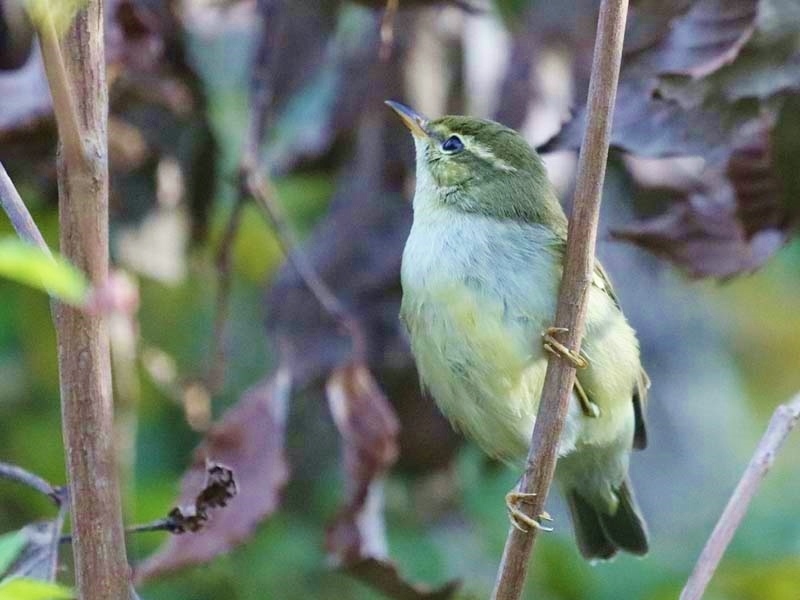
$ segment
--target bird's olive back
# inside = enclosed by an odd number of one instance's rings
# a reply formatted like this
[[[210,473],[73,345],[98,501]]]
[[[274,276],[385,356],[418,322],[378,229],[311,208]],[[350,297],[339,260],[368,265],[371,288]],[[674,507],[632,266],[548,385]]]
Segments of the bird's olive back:
[[[439,191],[439,200],[460,210],[501,218],[548,224],[558,230],[566,227],[566,220],[539,156],[517,132],[493,121],[460,116],[448,116],[428,122],[425,128],[429,139],[417,141],[422,152],[418,152],[419,168],[426,166]]]

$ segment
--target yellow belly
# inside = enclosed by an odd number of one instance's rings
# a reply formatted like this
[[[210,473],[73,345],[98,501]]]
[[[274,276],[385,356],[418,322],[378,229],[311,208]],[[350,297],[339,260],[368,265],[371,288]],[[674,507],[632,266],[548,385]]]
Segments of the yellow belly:
[[[426,291],[424,300],[414,308],[408,306],[404,314],[411,336],[412,348],[423,383],[430,390],[441,410],[457,428],[473,439],[490,455],[507,460],[521,458],[526,452],[536,413],[546,365],[545,357],[528,336],[532,328],[530,323],[515,325],[504,319],[502,303],[478,296],[463,284],[451,283],[431,286]]]

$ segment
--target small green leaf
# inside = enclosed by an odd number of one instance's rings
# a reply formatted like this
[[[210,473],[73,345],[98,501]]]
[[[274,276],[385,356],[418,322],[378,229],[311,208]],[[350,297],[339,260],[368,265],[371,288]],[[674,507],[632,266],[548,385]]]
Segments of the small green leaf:
[[[26,535],[21,531],[16,531],[0,535],[0,576],[2,576],[8,569],[18,556],[25,546],[27,541]]]
[[[71,590],[63,586],[57,584],[24,578],[13,578],[0,583],[0,600],[69,600],[75,597]]]
[[[62,257],[55,255],[51,257],[38,248],[15,238],[0,239],[0,275],[44,291],[70,304],[79,305],[85,301],[89,286],[83,274]]]

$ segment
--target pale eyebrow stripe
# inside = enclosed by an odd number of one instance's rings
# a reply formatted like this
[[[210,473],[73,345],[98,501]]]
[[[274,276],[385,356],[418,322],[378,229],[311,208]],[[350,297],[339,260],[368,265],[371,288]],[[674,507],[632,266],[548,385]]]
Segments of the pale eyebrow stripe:
[[[475,141],[473,137],[469,136],[460,136],[464,142],[466,147],[478,157],[490,163],[496,168],[502,171],[511,173],[517,171],[516,168],[494,155],[487,147]]]

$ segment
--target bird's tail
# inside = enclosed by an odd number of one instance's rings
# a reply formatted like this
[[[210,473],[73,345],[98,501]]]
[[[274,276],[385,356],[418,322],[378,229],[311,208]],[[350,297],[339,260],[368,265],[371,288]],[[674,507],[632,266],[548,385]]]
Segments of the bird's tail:
[[[588,559],[609,559],[621,550],[637,555],[645,555],[648,550],[648,535],[645,523],[632,492],[629,482],[626,478],[615,492],[618,499],[616,510],[612,515],[605,508],[591,502],[574,489],[566,490],[566,497],[569,505],[578,546],[582,555]]]

